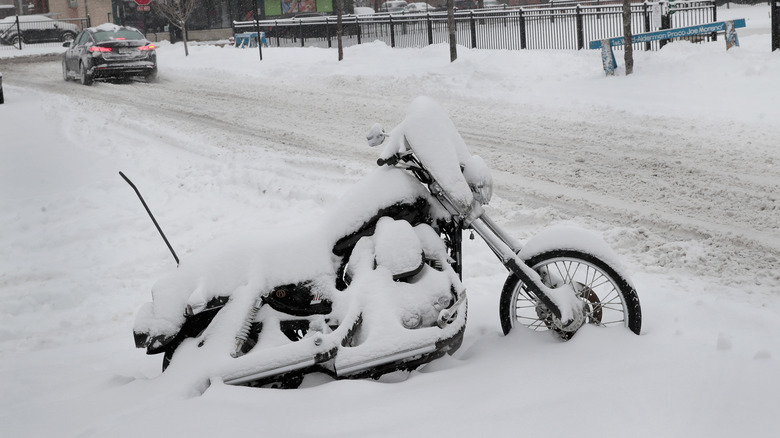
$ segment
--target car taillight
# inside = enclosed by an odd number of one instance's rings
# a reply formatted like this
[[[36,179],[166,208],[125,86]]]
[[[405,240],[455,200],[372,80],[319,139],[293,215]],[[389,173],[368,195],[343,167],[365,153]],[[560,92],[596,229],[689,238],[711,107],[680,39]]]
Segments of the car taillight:
[[[111,52],[112,49],[109,47],[105,47],[93,46],[89,48],[90,53],[91,52]]]
[[[148,51],[155,50],[156,46],[149,44],[151,45],[146,45],[138,48],[138,50],[144,51]]]

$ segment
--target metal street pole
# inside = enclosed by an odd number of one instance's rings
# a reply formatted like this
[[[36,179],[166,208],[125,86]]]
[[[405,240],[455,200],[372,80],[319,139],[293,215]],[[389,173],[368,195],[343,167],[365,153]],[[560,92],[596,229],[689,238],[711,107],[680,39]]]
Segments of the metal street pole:
[[[256,36],[257,43],[259,54],[260,62],[263,58],[262,53],[262,45],[260,35],[259,25],[258,18],[258,0],[254,0],[254,17],[253,15],[254,20]]]
[[[772,51],[780,50],[780,0],[772,0],[771,17],[771,25],[772,29],[771,33],[772,47]]]

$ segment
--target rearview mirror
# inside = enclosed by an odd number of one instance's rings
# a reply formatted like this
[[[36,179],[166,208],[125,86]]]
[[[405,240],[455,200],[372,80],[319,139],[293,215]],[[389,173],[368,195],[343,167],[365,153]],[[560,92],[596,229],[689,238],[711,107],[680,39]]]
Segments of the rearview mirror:
[[[382,144],[386,136],[384,129],[379,123],[375,123],[371,128],[367,134],[366,137],[369,146],[374,147]]]

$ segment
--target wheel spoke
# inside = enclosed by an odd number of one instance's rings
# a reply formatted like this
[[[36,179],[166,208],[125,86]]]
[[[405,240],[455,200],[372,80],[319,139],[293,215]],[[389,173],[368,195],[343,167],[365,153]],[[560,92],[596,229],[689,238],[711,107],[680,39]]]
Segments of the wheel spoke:
[[[585,309],[586,321],[592,325],[607,327],[633,324],[632,330],[638,333],[638,325],[630,318],[641,318],[638,308],[628,309],[625,294],[635,297],[635,292],[620,278],[613,278],[614,274],[602,267],[605,263],[597,259],[590,261],[588,257],[595,258],[587,254],[580,255],[578,251],[561,251],[558,256],[551,252],[551,257],[539,256],[540,262],[531,266],[540,276],[544,284],[549,287],[557,287],[568,284],[573,286]],[[515,287],[512,306],[514,315],[514,324],[521,325],[533,330],[552,330],[564,340],[568,340],[574,333],[562,332],[552,327],[548,310],[528,289],[522,282],[518,282]]]
[[[517,304],[516,309],[535,309],[537,305],[531,304],[527,305],[522,305],[524,306],[518,305]]]
[[[613,306],[609,306],[601,305],[600,308],[613,311],[622,313],[623,311],[622,305],[621,307]]]
[[[602,276],[603,280],[603,281],[597,284],[595,284],[595,279],[591,282],[586,285],[591,289],[595,289],[608,284],[612,284],[610,280],[607,278]],[[614,286],[613,289],[614,291]]]
[[[540,329],[544,328],[546,329],[547,327],[542,320],[536,320],[536,321],[527,325],[528,328],[538,331]]]

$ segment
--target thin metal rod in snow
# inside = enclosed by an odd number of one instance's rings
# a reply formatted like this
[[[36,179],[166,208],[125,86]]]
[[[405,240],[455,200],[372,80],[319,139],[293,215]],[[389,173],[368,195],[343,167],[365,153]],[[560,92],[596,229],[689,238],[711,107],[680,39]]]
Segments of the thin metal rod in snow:
[[[256,35],[260,61],[264,60],[263,59],[262,50],[262,40],[260,36],[260,29],[258,19],[259,19],[258,14],[258,4],[257,0],[254,0],[254,13],[253,17],[255,26],[255,31]]]
[[[124,173],[120,171],[119,173],[122,178],[131,186],[139,198],[158,231],[162,237],[164,241],[168,247],[176,262],[177,266],[179,265],[179,259],[164,233],[153,215],[138,189]]]

